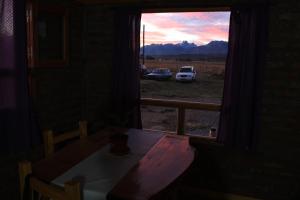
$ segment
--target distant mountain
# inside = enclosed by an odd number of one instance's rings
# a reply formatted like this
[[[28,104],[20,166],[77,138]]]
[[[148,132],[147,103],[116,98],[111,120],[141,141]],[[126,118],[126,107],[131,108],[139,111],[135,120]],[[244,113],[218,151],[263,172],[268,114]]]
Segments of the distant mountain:
[[[205,45],[203,45],[197,46],[196,44],[187,42],[188,41],[183,41],[182,43],[174,44],[156,44],[146,45],[145,48],[145,55],[148,56],[154,56],[175,55],[210,55],[208,56],[218,55],[225,56],[227,53],[228,47],[228,43],[225,41],[212,41]],[[140,51],[141,55],[143,51],[143,48],[141,48],[141,53]]]

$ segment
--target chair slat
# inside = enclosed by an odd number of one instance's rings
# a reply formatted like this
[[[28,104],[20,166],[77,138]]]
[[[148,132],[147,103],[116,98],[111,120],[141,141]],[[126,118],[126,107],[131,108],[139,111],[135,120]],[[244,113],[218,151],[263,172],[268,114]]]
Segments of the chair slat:
[[[45,156],[48,157],[54,153],[55,149],[55,145],[62,142],[69,140],[73,138],[79,137],[81,139],[87,137],[87,121],[82,120],[84,121],[79,121],[78,127],[79,128],[74,130],[55,135],[52,130],[45,130],[43,133],[44,140]]]
[[[32,167],[30,162],[28,161],[23,161],[19,163],[20,188],[21,198],[22,200],[24,196],[25,181],[26,177],[31,174],[32,175],[29,177],[29,185],[30,191],[29,196],[31,193],[32,198],[35,190],[39,196],[39,198],[43,199],[64,200],[81,200],[81,189],[80,184],[78,181],[72,180],[65,183],[63,187],[58,186],[53,184],[49,184],[40,180],[32,174]]]
[[[80,132],[79,130],[75,130],[73,131],[65,132],[65,133],[57,135],[58,136],[54,136],[54,144],[57,144],[73,138],[78,137],[80,136]]]
[[[48,197],[54,199],[60,200],[67,199],[67,196],[65,190],[61,188],[47,184],[41,181],[34,177],[31,177],[30,180],[30,188],[35,191],[43,195],[41,196]]]

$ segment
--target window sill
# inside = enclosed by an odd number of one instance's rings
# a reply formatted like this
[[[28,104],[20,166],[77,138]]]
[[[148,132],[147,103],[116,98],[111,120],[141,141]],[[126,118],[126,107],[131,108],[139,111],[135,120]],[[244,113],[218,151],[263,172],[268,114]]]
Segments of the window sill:
[[[202,136],[198,136],[186,134],[190,137],[190,141],[189,139],[191,145],[204,145],[215,146],[222,147],[223,145],[221,144],[216,142],[216,137]]]

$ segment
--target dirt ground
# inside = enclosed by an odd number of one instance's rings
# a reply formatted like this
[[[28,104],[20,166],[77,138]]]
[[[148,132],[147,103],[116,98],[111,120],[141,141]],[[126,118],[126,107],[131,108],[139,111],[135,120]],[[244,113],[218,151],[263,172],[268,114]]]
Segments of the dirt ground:
[[[224,62],[206,62],[196,61],[187,63],[169,60],[164,62],[152,61],[144,64],[149,68],[164,67],[170,68],[173,73],[173,78],[167,81],[145,80],[141,80],[141,94],[142,98],[154,98],[174,100],[180,100],[201,102],[212,103],[216,103],[220,104],[222,99],[224,80]],[[142,116],[143,128],[176,132],[177,110],[173,108],[146,106],[142,106]],[[185,133],[196,135],[200,135],[207,136],[210,128],[213,127],[218,127],[219,117],[219,112],[192,110],[186,110],[185,129]],[[195,66],[197,72],[196,81],[189,83],[181,83],[175,81],[175,75],[179,68],[179,67],[185,65],[191,65]]]

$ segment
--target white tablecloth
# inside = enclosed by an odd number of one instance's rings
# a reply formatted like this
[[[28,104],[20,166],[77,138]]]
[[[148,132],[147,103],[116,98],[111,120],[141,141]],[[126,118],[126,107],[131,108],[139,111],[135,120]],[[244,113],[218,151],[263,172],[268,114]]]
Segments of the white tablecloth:
[[[128,140],[128,145],[130,148],[130,153],[126,155],[122,156],[118,156],[114,155],[109,152],[110,144],[105,146],[82,161],[70,169],[62,175],[56,178],[52,183],[63,186],[64,182],[74,179],[80,180],[81,184],[83,188],[83,196],[84,200],[105,200],[107,194],[128,171],[134,166],[163,135],[162,133],[156,133],[135,129],[129,129],[128,132],[129,137]]]

